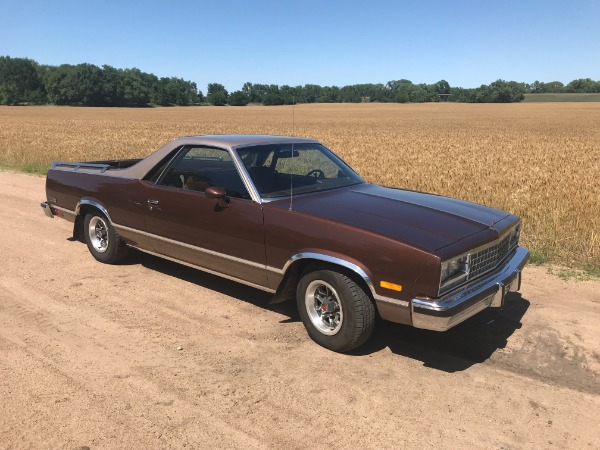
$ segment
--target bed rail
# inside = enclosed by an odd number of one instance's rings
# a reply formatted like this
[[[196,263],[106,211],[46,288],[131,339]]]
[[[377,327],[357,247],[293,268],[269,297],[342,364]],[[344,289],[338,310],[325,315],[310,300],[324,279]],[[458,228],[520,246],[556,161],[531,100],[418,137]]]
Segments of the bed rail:
[[[97,170],[102,173],[111,168],[112,167],[108,164],[89,163],[83,162],[68,162],[56,161],[51,164],[51,169],[62,168],[66,168],[65,167],[74,169],[72,171],[77,171],[80,169]]]

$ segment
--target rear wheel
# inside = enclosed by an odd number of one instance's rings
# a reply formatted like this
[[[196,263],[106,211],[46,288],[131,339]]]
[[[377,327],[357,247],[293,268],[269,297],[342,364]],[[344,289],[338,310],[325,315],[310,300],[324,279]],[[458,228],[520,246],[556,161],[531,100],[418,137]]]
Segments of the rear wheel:
[[[375,308],[370,298],[361,286],[346,275],[329,269],[316,269],[306,272],[302,277],[297,288],[297,300],[300,316],[309,335],[315,342],[329,349],[340,352],[346,352],[358,347],[368,340],[372,332],[375,320]]]
[[[122,260],[127,254],[128,248],[117,233],[108,219],[101,212],[93,212],[86,215],[83,224],[83,232],[86,243],[90,252],[94,257],[98,261],[109,264],[113,264]]]

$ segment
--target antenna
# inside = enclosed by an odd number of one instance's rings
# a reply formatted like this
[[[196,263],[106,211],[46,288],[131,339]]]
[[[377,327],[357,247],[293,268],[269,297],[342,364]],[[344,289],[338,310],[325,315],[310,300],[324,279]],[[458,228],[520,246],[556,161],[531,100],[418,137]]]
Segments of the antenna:
[[[293,141],[291,145],[291,149],[292,157],[291,155],[292,160],[290,174],[290,200],[289,211],[293,211],[293,179],[294,159],[294,143]]]
[[[292,140],[291,149],[291,158],[292,158],[290,174],[290,200],[289,211],[293,211],[293,180],[294,158],[294,143]],[[295,134],[295,97],[293,94],[292,101],[292,136],[296,135]]]
[[[295,136],[295,97],[293,94],[292,101],[292,136]]]

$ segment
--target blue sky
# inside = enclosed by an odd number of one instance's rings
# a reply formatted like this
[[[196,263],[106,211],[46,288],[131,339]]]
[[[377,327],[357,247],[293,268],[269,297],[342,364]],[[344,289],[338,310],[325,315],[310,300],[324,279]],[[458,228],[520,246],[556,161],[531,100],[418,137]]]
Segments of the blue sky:
[[[209,82],[221,82],[231,91],[240,89],[244,82],[297,85],[310,83],[340,86],[361,83],[380,83],[405,78],[417,83],[432,83],[444,78],[453,86],[474,87],[500,79],[532,82],[536,80],[568,82],[577,78],[600,79],[600,0],[544,1],[508,0],[402,1],[305,0],[301,1],[209,1],[173,0],[169,1],[57,0],[0,0],[0,55],[31,58],[43,64],[80,63],[106,64],[120,68],[136,67],[159,76],[175,76],[196,82],[204,93]]]

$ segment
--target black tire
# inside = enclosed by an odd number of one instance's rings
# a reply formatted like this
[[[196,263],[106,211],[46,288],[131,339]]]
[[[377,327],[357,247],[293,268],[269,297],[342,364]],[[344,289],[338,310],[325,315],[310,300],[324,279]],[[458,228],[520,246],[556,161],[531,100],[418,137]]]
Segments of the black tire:
[[[311,339],[320,345],[336,352],[348,352],[364,344],[371,335],[375,321],[375,307],[369,296],[362,287],[346,275],[327,268],[316,268],[304,273],[297,287],[297,304],[302,321]]]
[[[83,224],[83,235],[88,248],[95,259],[103,263],[110,264],[115,264],[122,260],[128,253],[128,248],[105,215],[97,211],[86,214]]]

